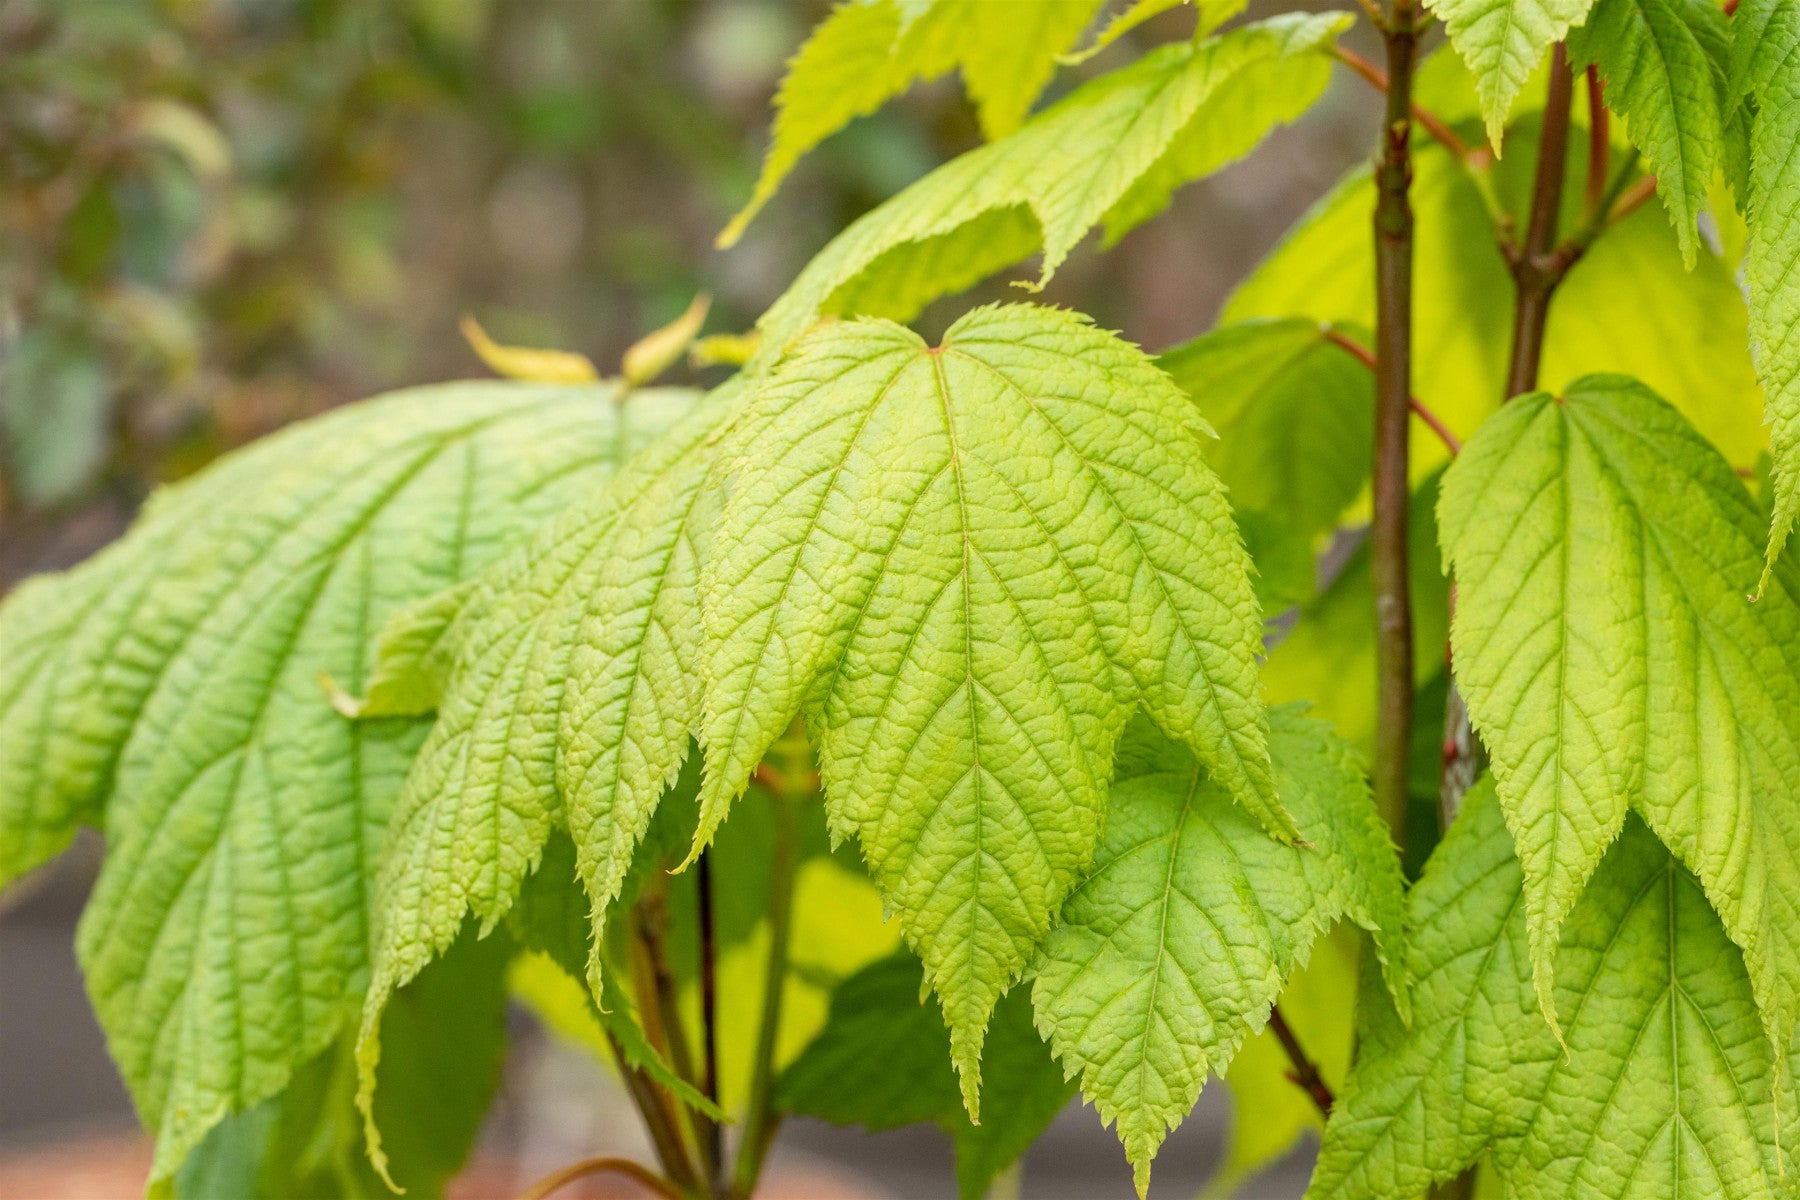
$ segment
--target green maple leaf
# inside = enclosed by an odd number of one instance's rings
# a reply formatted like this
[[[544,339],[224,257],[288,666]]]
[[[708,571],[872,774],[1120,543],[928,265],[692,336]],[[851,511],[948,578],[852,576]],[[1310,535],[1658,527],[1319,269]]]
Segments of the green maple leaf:
[[[838,834],[853,834],[944,1005],[970,1111],[975,1113],[981,1037],[993,1004],[1019,974],[1095,850],[1115,740],[1136,705],[1193,749],[1220,785],[1274,831],[1291,839],[1295,826],[1275,796],[1253,663],[1261,632],[1245,556],[1220,486],[1200,456],[1205,424],[1187,398],[1136,349],[1065,311],[1013,306],[976,310],[956,323],[935,350],[900,325],[869,320],[824,325],[806,338],[754,392],[718,452],[724,497],[701,580],[707,682],[701,737],[707,756],[699,843],[704,843],[767,749],[803,713],[818,744],[828,812]]]
[[[1725,147],[1727,128],[1725,56],[1729,42],[1723,11],[1707,0],[1595,0],[1586,21],[1568,40],[1573,66],[1596,65],[1607,83],[1607,105],[1627,118],[1628,133],[1655,172],[1660,192],[1689,266],[1695,261],[1699,240],[1697,223]]]
[[[1192,44],[1166,46],[1081,88],[1004,139],[958,157],[852,224],[823,250],[759,321],[764,348],[756,366],[766,366],[821,315],[863,314],[908,320],[932,299],[961,290],[1042,248],[1044,257],[1037,285],[1047,282],[1083,235],[1100,223],[1112,239],[1164,208],[1173,189],[1249,153],[1271,128],[1306,111],[1329,81],[1330,61],[1322,51],[1348,23],[1342,14],[1282,16]]]
[[[1568,36],[1571,28],[1582,23],[1597,0],[1428,0],[1427,7],[1445,23],[1451,42],[1472,73],[1490,143],[1499,147],[1513,103],[1552,45]]]
[[[109,850],[77,940],[97,1013],[145,1123],[159,1136],[152,1181],[168,1178],[214,1124],[282,1090],[293,1071],[330,1044],[367,975],[367,860],[375,854],[398,783],[424,733],[418,721],[348,723],[328,706],[319,677],[359,688],[373,660],[375,633],[392,610],[467,577],[610,470],[615,456],[646,440],[692,400],[689,393],[643,393],[620,415],[610,389],[479,383],[420,389],[351,407],[266,440],[154,499],[130,534],[80,569],[29,583],[0,610],[8,667],[0,692],[0,878],[14,876],[61,849],[79,821],[104,821]]]
[[[838,6],[814,32],[789,65],[778,94],[772,143],[750,201],[719,236],[720,246],[731,246],[805,153],[858,117],[867,115],[920,80],[935,78],[960,66],[984,134],[992,140],[1013,131],[1049,81],[1059,55],[1072,46],[1105,0],[1033,0],[1028,4],[993,3],[989,0],[851,0]]]
[[[1360,1062],[1333,1109],[1308,1197],[1324,1200],[1420,1194],[1482,1159],[1500,1174],[1508,1196],[1641,1198],[1723,1197],[1746,1200],[1782,1194],[1774,1091],[1780,1078],[1742,960],[1698,883],[1635,817],[1630,818],[1568,920],[1558,955],[1557,1008],[1568,1015],[1560,1047],[1537,1009],[1527,946],[1523,877],[1491,785],[1485,780],[1466,796],[1464,809],[1410,897],[1409,949],[1415,986],[1412,1031],[1378,1021],[1366,1032]]]
[[[1445,476],[1438,513],[1442,540],[1459,589],[1452,636],[1459,685],[1492,756],[1498,792],[1524,866],[1524,903],[1539,994],[1546,1014],[1557,1014],[1551,988],[1560,928],[1632,807],[1697,875],[1744,955],[1772,1044],[1786,1046],[1800,1001],[1800,816],[1791,783],[1800,773],[1800,606],[1793,577],[1779,572],[1756,605],[1744,599],[1760,569],[1761,516],[1728,464],[1669,405],[1629,378],[1600,376],[1578,381],[1559,399],[1542,393],[1516,400],[1485,424]]]
[[[545,525],[531,543],[498,563],[460,596],[413,611],[389,642],[402,656],[382,676],[392,687],[417,699],[438,692],[438,716],[405,781],[379,863],[374,897],[373,968],[358,1054],[366,1112],[381,1051],[376,1026],[388,996],[451,944],[469,913],[489,928],[505,917],[555,829],[569,830],[596,925],[625,882],[628,867],[663,794],[676,779],[698,718],[693,656],[697,642],[695,513],[713,450],[706,439],[734,400],[729,386],[696,405],[605,485]],[[598,985],[597,959],[588,973]]]
[[[1087,880],[1072,894],[1034,966],[1037,1019],[1066,1068],[1081,1074],[1083,1092],[1107,1122],[1114,1122],[1134,1168],[1140,1196],[1148,1187],[1151,1161],[1164,1136],[1192,1110],[1208,1072],[1222,1075],[1242,1041],[1261,1027],[1287,976],[1306,960],[1315,939],[1345,915],[1374,933],[1397,996],[1406,997],[1397,940],[1402,925],[1403,885],[1397,859],[1355,759],[1327,725],[1302,715],[1297,706],[1272,713],[1270,746],[1278,791],[1311,848],[1285,846],[1269,837],[1184,750],[1141,723],[1128,733],[1110,799],[1105,836]]]

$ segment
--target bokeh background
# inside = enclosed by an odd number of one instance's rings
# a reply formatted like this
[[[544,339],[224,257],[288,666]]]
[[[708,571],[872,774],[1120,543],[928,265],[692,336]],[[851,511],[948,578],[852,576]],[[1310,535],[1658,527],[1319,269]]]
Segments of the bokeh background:
[[[770,101],[785,61],[829,7],[827,0],[0,0],[0,592],[30,573],[69,566],[120,533],[149,490],[287,422],[396,386],[486,374],[456,329],[472,313],[498,340],[579,350],[609,372],[626,346],[707,290],[715,299],[708,331],[744,330],[839,227],[979,138],[955,80],[925,86],[837,136],[808,158],[733,251],[715,251],[712,238],[748,194],[766,141]],[[82,992],[70,939],[99,854],[92,839],[0,903],[0,1196],[130,1196],[148,1158]],[[1325,103],[1243,163],[1180,193],[1170,211],[1103,256],[1090,241],[1056,277],[1044,300],[1075,305],[1154,350],[1207,329],[1230,287],[1370,144],[1378,115],[1366,87],[1340,76]],[[509,1197],[542,1172],[577,1156],[641,1146],[635,1118],[585,1061],[519,1020],[510,1070],[463,1197]],[[931,1130],[869,1137],[797,1121],[785,1132],[769,1195],[936,1197],[953,1195],[948,1144]],[[1029,1197],[1129,1196],[1129,1175],[1114,1137],[1077,1105],[1028,1157],[1017,1187]],[[1230,1108],[1216,1085],[1159,1159],[1154,1196],[1195,1196],[1220,1160]],[[1049,97],[1157,42],[1190,33],[1193,14],[1178,10],[1147,24],[1090,64],[1060,73]],[[1307,1171],[1305,1148],[1244,1194],[1297,1196]],[[971,302],[958,297],[927,312],[923,325],[943,324]]]

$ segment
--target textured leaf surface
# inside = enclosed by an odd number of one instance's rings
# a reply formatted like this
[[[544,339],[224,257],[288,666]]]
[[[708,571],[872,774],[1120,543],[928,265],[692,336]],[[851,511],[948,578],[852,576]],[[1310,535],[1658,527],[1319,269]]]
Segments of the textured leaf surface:
[[[705,438],[732,400],[723,389],[692,409],[602,488],[546,524],[531,543],[485,572],[443,636],[449,669],[437,718],[405,782],[377,872],[373,929],[374,965],[359,1051],[366,1090],[381,1050],[372,1032],[387,996],[451,943],[468,913],[489,928],[506,914],[554,828],[569,829],[597,920],[622,885],[635,848],[686,755],[695,714],[689,654],[697,636],[692,511],[709,459]]]
[[[1058,56],[1071,47],[1090,23],[1104,0],[1034,0],[1030,3],[995,3],[990,0],[851,0],[838,6],[814,32],[790,64],[778,94],[772,143],[751,199],[720,236],[720,245],[731,246],[805,153],[857,117],[867,115],[920,80],[933,78],[960,66],[984,134],[995,139],[1014,130],[1051,77]]]
[[[1503,1178],[1508,1196],[1640,1198],[1771,1197],[1787,1191],[1778,1174],[1772,1089],[1777,1076],[1743,964],[1696,880],[1632,817],[1566,924],[1557,971],[1557,1006],[1565,1015],[1566,1053],[1543,1021],[1532,991],[1519,867],[1493,791],[1485,781],[1466,796],[1464,810],[1412,893],[1409,944],[1416,984],[1412,1032],[1386,1031],[1391,1041],[1366,1050],[1331,1116],[1309,1197],[1416,1196],[1484,1156]]]
[[[1041,284],[1049,279],[1084,235],[1103,220],[1112,238],[1161,209],[1173,188],[1247,154],[1273,126],[1297,117],[1320,95],[1329,79],[1330,61],[1321,51],[1347,23],[1341,15],[1279,17],[1194,44],[1165,46],[1121,70],[1090,82],[1004,139],[955,159],[860,219],[830,243],[758,322],[764,337],[759,366],[770,363],[821,315],[865,314],[907,321],[932,299],[959,291],[1042,248]],[[1022,6],[994,4],[1006,12]]]
[[[1745,601],[1760,566],[1761,522],[1756,508],[1728,465],[1665,403],[1631,379],[1601,376],[1576,382],[1559,401],[1543,393],[1514,401],[1484,426],[1445,476],[1439,524],[1460,597],[1451,633],[1460,686],[1493,760],[1497,789],[1523,863],[1525,909],[1539,988],[1547,1011],[1558,931],[1632,806],[1695,873],[1743,952],[1773,1042],[1785,1046],[1794,1024],[1800,977],[1800,817],[1791,783],[1800,769],[1800,618],[1791,576],[1779,573],[1757,605]]]
[[[954,1138],[959,1195],[965,1200],[979,1200],[997,1174],[1016,1161],[1072,1097],[1074,1090],[1034,1027],[1026,986],[1017,987],[998,1003],[982,1061],[990,1112],[980,1125],[972,1124],[963,1110],[957,1080],[950,1064],[950,1037],[939,1011],[926,994],[920,961],[904,952],[872,964],[843,982],[834,994],[827,1026],[778,1079],[776,1097],[780,1110],[876,1131],[929,1121],[939,1123]]]
[[[1615,371],[1633,374],[1673,403],[1737,466],[1750,467],[1765,444],[1762,394],[1748,353],[1748,315],[1732,266],[1701,245],[1694,270],[1686,271],[1669,221],[1646,205],[1598,240],[1564,280],[1546,338],[1541,385],[1554,391],[1586,373]],[[1414,201],[1419,220],[1416,276],[1415,391],[1464,440],[1500,403],[1511,329],[1513,285],[1478,193],[1454,160],[1433,145],[1415,153]],[[1366,225],[1375,200],[1366,170],[1358,170],[1314,209],[1227,302],[1222,322],[1299,316],[1366,327],[1374,325],[1373,253]],[[1493,166],[1495,188],[1522,228],[1528,208],[1535,154],[1509,154]],[[1415,485],[1448,458],[1437,438],[1416,434],[1412,439],[1412,472]],[[1574,228],[1580,218],[1581,188],[1570,187],[1561,228]],[[1569,179],[1582,179],[1586,143],[1577,137],[1570,151]]]
[[[1344,915],[1376,933],[1384,955],[1398,972],[1403,887],[1399,864],[1357,763],[1328,727],[1290,707],[1272,713],[1270,745],[1278,791],[1311,848],[1284,846],[1268,836],[1181,748],[1140,723],[1127,735],[1110,801],[1105,836],[1087,880],[1071,895],[1035,966],[1034,1002],[1040,1026],[1067,1068],[1080,1071],[1084,1094],[1117,1130],[1135,1170],[1140,1195],[1147,1189],[1151,1161],[1166,1134],[1192,1110],[1208,1073],[1222,1074],[1244,1038],[1259,1029],[1289,973],[1306,960],[1315,939]],[[1393,979],[1404,1000],[1404,979]]]
[[[1430,0],[1426,7],[1445,22],[1452,44],[1471,69],[1491,144],[1499,147],[1514,101],[1551,46],[1567,36],[1572,26],[1582,23],[1597,0]]]
[[[1573,65],[1596,64],[1605,80],[1607,105],[1627,118],[1628,133],[1656,174],[1659,189],[1687,262],[1695,261],[1699,239],[1698,221],[1723,150],[1726,133],[1725,65],[1715,53],[1728,44],[1724,12],[1706,0],[1595,0],[1584,26],[1569,40]]]
[[[104,820],[110,850],[79,933],[79,947],[96,1009],[145,1122],[160,1135],[154,1175],[166,1177],[219,1118],[268,1098],[329,1043],[366,978],[366,861],[372,857],[400,778],[423,733],[414,722],[347,723],[323,702],[321,673],[354,689],[364,681],[383,619],[401,605],[458,582],[606,473],[616,455],[651,435],[689,397],[665,392],[639,396],[622,426],[607,389],[475,384],[419,389],[343,410],[270,439],[156,498],[128,537],[70,574],[32,582],[0,611],[8,668],[0,688],[0,874],[13,875],[61,848],[78,820]]]
[[[1273,792],[1253,660],[1261,631],[1244,553],[1219,485],[1200,457],[1204,425],[1190,401],[1138,351],[1072,314],[1025,305],[977,310],[956,323],[936,350],[891,322],[860,321],[821,326],[756,391],[719,451],[725,496],[703,575],[707,676],[702,740],[708,754],[700,839],[705,840],[768,747],[803,713],[818,743],[828,811],[837,832],[858,834],[871,871],[944,1004],[972,1112],[982,1032],[993,1003],[1018,976],[1095,847],[1115,740],[1136,704],[1191,747],[1225,789],[1273,830],[1292,836],[1293,824]]]
[[[1230,491],[1234,510],[1250,510],[1281,522],[1306,542],[1333,529],[1367,482],[1372,455],[1374,392],[1372,372],[1326,337],[1328,327],[1302,318],[1227,325],[1160,354],[1157,362],[1194,400],[1221,440],[1208,459]]]
[[[401,993],[384,1018],[384,1034],[392,1051],[383,1073],[381,1115],[390,1135],[391,1168],[409,1196],[436,1197],[467,1158],[498,1082],[505,1048],[505,967],[515,948],[504,935],[479,942],[467,934],[447,955]],[[181,1200],[289,1200],[302,1196],[378,1197],[387,1192],[365,1157],[361,1121],[355,1107],[354,1035],[348,1031],[323,1055],[300,1069],[282,1094],[227,1119],[211,1131],[175,1177],[175,1195]]]
[[[1767,557],[1770,564],[1779,558],[1800,507],[1800,279],[1794,267],[1800,260],[1800,7],[1789,0],[1751,0],[1733,20],[1732,99],[1754,98],[1757,108],[1752,127],[1748,204],[1748,239],[1744,271],[1750,302],[1752,346],[1767,400],[1774,467],[1775,503]]]

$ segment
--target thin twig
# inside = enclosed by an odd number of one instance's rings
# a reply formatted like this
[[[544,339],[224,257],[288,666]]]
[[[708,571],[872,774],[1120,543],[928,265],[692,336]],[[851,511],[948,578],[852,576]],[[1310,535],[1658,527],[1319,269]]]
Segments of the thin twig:
[[[1409,401],[1413,414],[1427,426],[1440,440],[1453,457],[1460,453],[1461,442],[1442,420],[1414,395]],[[1373,372],[1376,367],[1376,359],[1372,351],[1334,326],[1326,325],[1321,335],[1329,342],[1343,349]]]
[[[1467,163],[1480,162],[1480,156],[1487,154],[1486,146],[1478,150],[1471,147],[1440,117],[1415,101],[1410,106],[1412,116],[1426,132],[1441,144],[1458,160]],[[1375,63],[1355,52],[1334,44],[1329,52],[1360,77],[1385,94],[1389,86],[1388,73]]]
[[[698,1179],[683,1141],[672,1103],[665,1092],[652,1081],[644,1071],[631,1065],[616,1037],[607,1032],[607,1041],[629,1096],[640,1113],[666,1175],[675,1182],[678,1189],[687,1190],[698,1186]]]
[[[1585,219],[1590,223],[1602,215],[1607,178],[1610,170],[1610,114],[1604,103],[1604,84],[1595,67],[1591,65],[1585,70],[1589,115],[1589,146],[1585,201]]]
[[[519,1200],[542,1200],[567,1184],[581,1178],[602,1174],[616,1174],[632,1179],[648,1190],[670,1200],[684,1200],[681,1191],[662,1176],[631,1160],[615,1157],[596,1157],[565,1166],[542,1178],[520,1195]]]
[[[695,864],[700,931],[700,971],[701,1027],[704,1061],[703,1093],[717,1106],[720,1093],[718,1062],[715,912],[710,851],[703,851]],[[722,1133],[719,1123],[701,1115],[697,1121],[697,1133],[712,1195],[723,1195],[723,1152]]]
[[[1278,1005],[1272,1007],[1268,1025],[1280,1043],[1293,1068],[1288,1074],[1288,1078],[1304,1091],[1312,1100],[1322,1117],[1329,1117],[1336,1099],[1333,1093],[1285,1020]]]

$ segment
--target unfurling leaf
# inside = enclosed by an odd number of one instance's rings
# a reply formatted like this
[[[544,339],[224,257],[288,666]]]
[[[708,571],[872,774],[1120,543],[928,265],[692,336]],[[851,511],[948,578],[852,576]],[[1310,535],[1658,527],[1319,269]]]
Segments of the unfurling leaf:
[[[1024,305],[976,310],[956,323],[936,349],[892,322],[863,320],[820,326],[756,387],[719,449],[722,505],[702,574],[707,689],[701,731],[708,761],[699,842],[703,844],[766,751],[800,714],[818,743],[828,812],[838,834],[853,834],[944,1005],[970,1111],[975,1112],[982,1033],[995,1000],[1016,980],[1096,847],[1115,742],[1136,704],[1193,751],[1222,788],[1282,837],[1296,832],[1272,785],[1254,663],[1261,633],[1247,562],[1218,481],[1201,458],[1205,425],[1189,400],[1140,352],[1073,314]]]
[[[493,340],[472,316],[465,316],[460,325],[461,331],[473,350],[490,369],[504,378],[533,383],[574,385],[597,382],[599,377],[591,361],[580,354],[558,350],[501,345]]]
[[[696,295],[682,314],[673,321],[640,339],[627,349],[622,359],[622,377],[629,386],[643,386],[659,376],[681,358],[702,328],[711,305],[711,296],[701,293]]]
[[[1730,466],[1668,405],[1632,379],[1599,375],[1577,382],[1559,399],[1542,393],[1515,400],[1483,426],[1445,476],[1439,510],[1443,544],[1458,587],[1452,638],[1459,685],[1492,758],[1497,790],[1523,865],[1525,914],[1540,1001],[1557,1019],[1552,983],[1560,929],[1632,808],[1697,876],[1743,955],[1772,1045],[1786,1046],[1800,1003],[1800,805],[1792,785],[1800,773],[1800,592],[1791,573],[1778,571],[1759,604],[1745,601],[1761,567],[1762,518]]]
[[[1128,731],[1111,795],[1104,839],[1087,880],[1070,896],[1034,967],[1037,1019],[1066,1068],[1081,1073],[1083,1091],[1105,1121],[1114,1122],[1134,1168],[1140,1196],[1148,1187],[1151,1160],[1165,1136],[1193,1107],[1208,1073],[1222,1074],[1245,1037],[1261,1028],[1287,976],[1306,960],[1315,939],[1345,915],[1372,932],[1401,1005],[1407,997],[1400,946],[1403,886],[1398,862],[1357,762],[1325,724],[1301,715],[1297,706],[1272,713],[1270,747],[1278,791],[1309,847],[1285,846],[1270,838],[1184,750],[1141,722]]]
[[[1533,993],[1520,869],[1492,788],[1484,781],[1467,795],[1462,812],[1410,897],[1409,953],[1416,985],[1411,1032],[1390,1026],[1371,1039],[1332,1112],[1309,1195],[1313,1200],[1354,1200],[1420,1195],[1483,1158],[1503,1179],[1508,1197],[1638,1200],[1696,1197],[1757,1200],[1784,1194],[1776,1133],[1778,1108],[1791,1111],[1793,1097],[1772,1094],[1781,1075],[1763,1031],[1742,959],[1698,883],[1639,821],[1631,816],[1564,926],[1556,980],[1557,1009],[1566,1016],[1561,1047],[1544,1021]]]
[[[378,845],[395,792],[425,730],[415,721],[348,722],[331,708],[317,681],[322,671],[352,693],[364,685],[384,618],[406,603],[460,582],[609,472],[613,460],[654,434],[691,395],[647,392],[620,414],[607,390],[483,383],[417,389],[341,410],[268,439],[155,498],[131,533],[78,570],[30,583],[0,609],[0,880],[15,876],[63,848],[79,821],[104,821],[109,849],[78,937],[96,1011],[144,1121],[159,1137],[152,1179],[169,1177],[213,1125],[270,1097],[334,1039],[367,976],[367,863]]]

